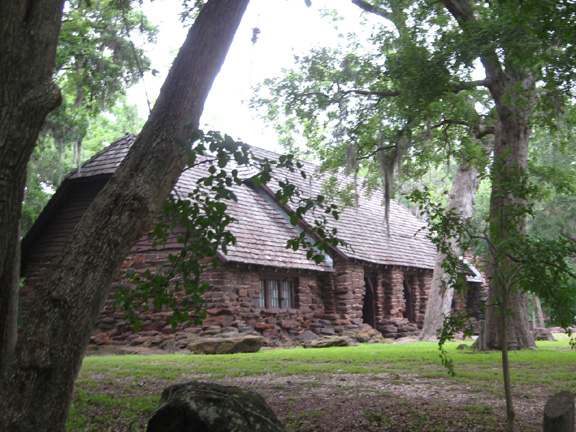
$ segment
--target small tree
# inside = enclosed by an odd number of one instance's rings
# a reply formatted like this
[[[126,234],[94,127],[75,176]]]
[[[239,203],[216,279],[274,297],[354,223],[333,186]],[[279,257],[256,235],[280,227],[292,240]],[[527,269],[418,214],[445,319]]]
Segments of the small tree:
[[[498,278],[498,283],[504,288],[498,296],[492,296],[485,308],[497,319],[499,339],[498,343],[502,357],[503,384],[505,393],[507,420],[506,430],[510,432],[514,430],[515,414],[512,393],[509,356],[508,323],[513,312],[509,305],[518,301],[519,294],[532,293],[552,304],[553,318],[565,328],[570,326],[576,313],[576,265],[573,260],[576,255],[576,244],[565,238],[547,239],[525,234],[509,236],[498,244],[493,241],[494,235],[471,232],[469,225],[463,222],[460,216],[452,210],[445,211],[442,205],[432,203],[427,195],[416,191],[412,197],[429,211],[431,218],[431,238],[436,244],[439,250],[447,253],[445,268],[452,284],[456,284],[459,262],[456,256],[451,254],[451,244],[454,239],[459,239],[466,246],[479,242],[484,243],[489,255],[491,278]],[[443,363],[447,366],[450,373],[454,373],[453,364],[443,347],[444,343],[453,337],[455,331],[460,330],[465,326],[467,320],[446,318],[439,334],[439,345]],[[508,223],[513,224],[530,216],[530,207],[517,206],[509,214],[515,216]],[[515,182],[510,182],[517,190],[523,189],[522,195],[527,197],[537,189],[529,184],[519,185]],[[480,347],[478,338],[475,344],[476,349]],[[527,313],[521,319],[528,319]]]

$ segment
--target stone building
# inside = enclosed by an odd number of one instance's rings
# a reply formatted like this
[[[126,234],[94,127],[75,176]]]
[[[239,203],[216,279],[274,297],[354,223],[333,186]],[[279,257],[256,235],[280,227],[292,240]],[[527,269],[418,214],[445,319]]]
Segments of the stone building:
[[[293,228],[286,213],[289,209],[277,202],[274,194],[275,180],[265,186],[254,187],[247,174],[246,182],[233,188],[238,200],[227,204],[229,213],[237,221],[229,228],[238,242],[219,255],[220,267],[207,269],[203,279],[212,286],[204,295],[207,316],[202,326],[185,330],[205,335],[213,335],[233,329],[243,332],[259,332],[271,344],[312,335],[350,334],[369,325],[390,338],[416,334],[422,324],[432,278],[435,250],[426,237],[425,224],[397,202],[391,201],[388,227],[386,226],[381,194],[374,192],[368,196],[361,192],[356,206],[343,209],[338,220],[332,220],[330,224],[338,229],[338,237],[349,243],[348,247],[332,248],[321,266],[306,258],[306,251],[286,249],[286,242],[308,228],[305,223]],[[22,273],[26,282],[20,293],[24,309],[75,225],[124,157],[136,137],[127,134],[108,147],[66,178],[23,241]],[[137,333],[125,319],[121,309],[114,307],[114,293],[124,284],[129,283],[123,274],[156,269],[166,261],[169,253],[178,251],[177,243],[155,249],[145,235],[132,249],[124,262],[94,331],[101,339],[113,343],[141,343],[153,336],[173,334],[185,328],[174,328],[167,323],[170,312],[161,310],[143,312],[143,327]],[[323,191],[323,178],[312,163],[303,163],[308,178],[285,170],[274,172],[275,179],[287,178],[311,197]],[[176,187],[182,193],[190,189],[199,177],[198,169],[185,170]],[[277,159],[279,155],[265,150],[252,148],[256,156]],[[331,180],[343,187],[353,180],[337,175]]]

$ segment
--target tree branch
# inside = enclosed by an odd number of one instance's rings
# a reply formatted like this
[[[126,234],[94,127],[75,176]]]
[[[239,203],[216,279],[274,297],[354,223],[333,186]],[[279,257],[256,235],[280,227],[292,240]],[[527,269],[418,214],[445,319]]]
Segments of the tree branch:
[[[484,80],[478,80],[467,82],[462,82],[457,85],[455,85],[453,89],[451,91],[454,93],[458,93],[461,91],[472,89],[476,87],[488,87],[490,83],[490,81],[486,79],[482,79]]]
[[[382,99],[383,98],[393,97],[401,95],[401,92],[397,91],[381,92],[365,90],[357,89],[353,89],[349,90],[337,90],[334,96],[359,95],[364,96],[377,96]],[[322,97],[328,100],[336,100],[337,98],[322,92],[307,92],[293,95],[297,98],[303,98],[307,97],[316,96]]]
[[[434,125],[430,127],[432,129],[439,128],[443,126],[450,125],[460,125],[468,127],[472,127],[473,126],[464,121],[453,120],[445,119],[439,123]]]
[[[372,13],[388,20],[394,23],[392,16],[392,12],[386,10],[378,6],[373,5],[363,0],[352,0],[352,3],[356,5],[366,12]]]
[[[477,21],[472,7],[469,0],[443,0],[443,4],[450,13],[457,21],[464,32],[471,31],[463,24],[470,23],[477,23]],[[490,52],[479,56],[488,78],[488,80],[485,85],[493,92],[495,90],[489,87],[502,75],[503,68],[495,52]]]
[[[460,24],[467,22],[476,22],[473,10],[468,0],[444,0],[443,2],[446,8],[450,13],[458,22]]]
[[[477,139],[481,139],[488,135],[495,134],[495,128],[493,127],[487,127],[486,129],[480,130],[477,131],[475,137]]]
[[[396,91],[380,92],[367,90],[353,89],[352,90],[340,91],[339,93],[343,95],[352,94],[354,94],[366,96],[377,96],[381,98],[393,97],[398,96],[402,94],[400,91]]]
[[[472,128],[474,128],[474,126],[464,121],[445,119],[439,123],[432,126],[429,128],[433,129],[448,125],[460,125]],[[488,127],[484,129],[475,128],[475,133],[474,137],[477,139],[481,139],[486,136],[495,133],[495,127]]]
[[[407,35],[408,29],[406,23],[406,17],[402,8],[397,6],[397,9],[387,10],[379,6],[374,5],[364,0],[352,0],[352,3],[356,5],[365,11],[374,14],[387,20],[394,25],[396,29],[400,35]]]
[[[357,157],[356,160],[359,160],[368,159],[372,157],[378,153],[382,151],[389,150],[394,148],[397,146],[394,144],[392,145],[385,146],[381,147],[378,147],[378,148],[367,155],[365,156]]]

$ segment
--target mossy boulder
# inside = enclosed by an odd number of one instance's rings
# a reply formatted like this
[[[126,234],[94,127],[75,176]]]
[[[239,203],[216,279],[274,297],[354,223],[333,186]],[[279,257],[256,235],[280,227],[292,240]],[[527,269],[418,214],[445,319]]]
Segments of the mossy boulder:
[[[259,394],[241,388],[202,382],[191,382],[171,386],[165,389],[162,394],[160,407],[149,421],[146,432],[285,432],[284,428],[273,411]]]

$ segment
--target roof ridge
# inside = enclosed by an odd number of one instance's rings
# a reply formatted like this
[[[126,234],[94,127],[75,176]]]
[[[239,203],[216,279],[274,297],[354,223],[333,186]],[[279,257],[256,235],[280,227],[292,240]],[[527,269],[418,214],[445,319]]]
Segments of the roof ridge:
[[[268,187],[275,191],[281,181],[288,180],[302,192],[302,197],[313,198],[319,195],[333,196],[337,190],[357,182],[358,205],[344,206],[338,209],[338,218],[329,215],[329,228],[338,228],[338,237],[352,246],[352,250],[336,248],[351,259],[385,265],[398,265],[420,268],[434,268],[435,248],[426,237],[426,224],[398,201],[392,199],[389,223],[392,236],[388,234],[383,220],[382,191],[377,189],[372,190],[364,185],[364,179],[329,170],[318,172],[319,166],[313,162],[296,159],[303,167],[292,170],[285,168],[275,170]],[[257,192],[238,189],[237,193],[243,197],[238,204],[230,204],[236,213],[234,217],[243,220],[243,227],[236,224],[231,228],[239,238],[243,236],[246,245],[229,248],[227,258],[233,261],[240,260],[262,265],[285,266],[293,260],[287,254],[285,247],[272,238],[278,235],[287,236],[292,229],[279,214],[273,215],[265,209],[266,205],[253,195]],[[136,138],[136,135],[126,134],[107,147],[101,152],[83,164],[81,172],[74,171],[66,178],[72,180],[111,175],[118,167]],[[184,190],[191,187],[197,177],[202,175],[202,168],[184,171],[178,182],[178,188]],[[250,145],[254,157],[278,161],[283,154]],[[319,268],[306,260],[300,253],[300,268]],[[248,167],[241,175],[245,181],[254,174],[253,169],[258,167]],[[324,181],[334,175],[337,184],[326,187]],[[268,251],[261,246],[270,242],[274,243],[273,249]],[[310,217],[304,217],[304,223],[312,223]],[[299,172],[304,171],[307,175],[302,177]]]
[[[93,175],[107,173],[111,174],[116,170],[117,166],[114,166],[110,172],[92,173],[85,175],[82,171],[94,164],[96,161],[101,160],[103,164],[107,162],[106,157],[112,152],[118,150],[120,151],[129,149],[135,141],[138,135],[127,133],[125,135],[119,138],[94,155],[82,164],[80,170],[75,169],[65,176],[65,180],[73,178],[88,177]],[[125,154],[121,158],[122,161]]]

